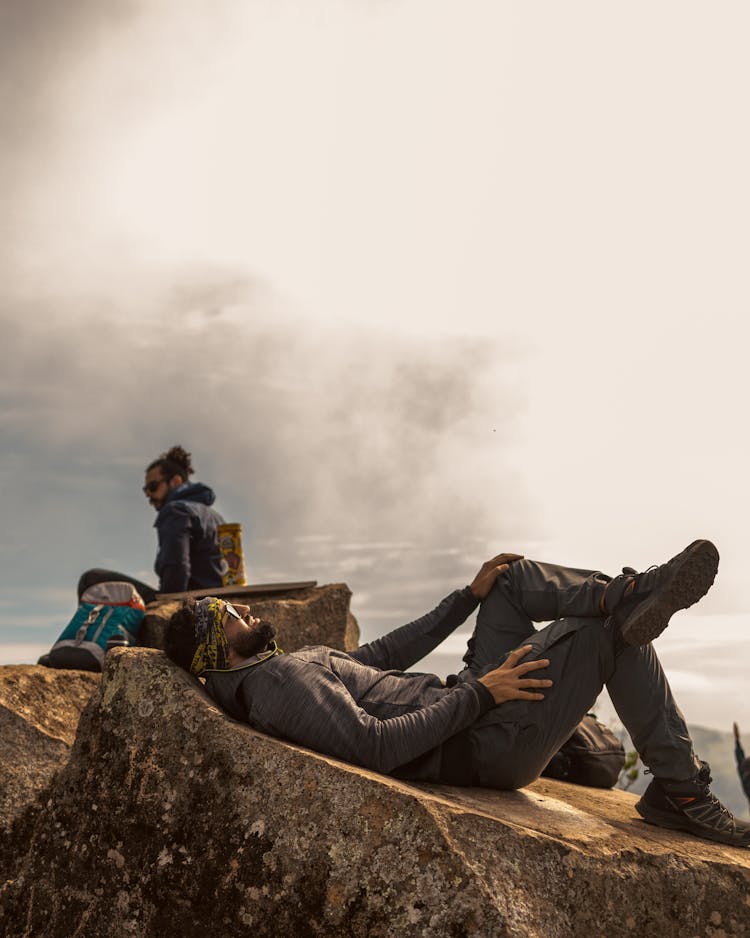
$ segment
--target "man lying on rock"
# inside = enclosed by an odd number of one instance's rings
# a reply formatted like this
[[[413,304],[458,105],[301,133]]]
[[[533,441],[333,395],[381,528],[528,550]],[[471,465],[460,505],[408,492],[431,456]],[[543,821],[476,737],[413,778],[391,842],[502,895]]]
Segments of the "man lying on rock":
[[[189,601],[170,619],[166,651],[175,662],[204,680],[208,693],[227,713],[259,730],[326,754],[401,779],[517,790],[535,780],[594,703],[604,684],[641,758],[654,777],[636,807],[647,822],[728,844],[750,847],[750,824],[735,818],[711,793],[709,766],[696,758],[685,721],[674,700],[651,642],[666,628],[672,614],[697,602],[711,588],[720,556],[711,541],[697,540],[665,564],[640,573],[627,566],[619,576],[534,562],[516,554],[501,553],[484,564],[470,585],[453,592],[428,614],[350,653],[317,645],[285,655],[275,644],[273,626],[252,616],[249,608],[213,598]],[[449,686],[434,675],[405,671],[433,650],[480,605],[477,621],[458,679]],[[555,620],[537,632],[531,623]]]

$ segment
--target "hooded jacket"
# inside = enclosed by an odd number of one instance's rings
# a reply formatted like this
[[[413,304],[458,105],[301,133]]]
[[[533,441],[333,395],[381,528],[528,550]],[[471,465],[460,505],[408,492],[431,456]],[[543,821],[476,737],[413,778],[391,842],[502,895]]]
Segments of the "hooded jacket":
[[[490,691],[477,681],[471,680],[448,687],[435,675],[404,671],[430,652],[464,621],[479,603],[468,588],[454,592],[424,616],[348,654],[323,646],[310,646],[289,654],[260,655],[232,669],[205,671],[206,690],[217,703],[233,717],[267,733],[382,773],[390,773],[402,778],[426,780],[450,780],[450,768],[463,744],[461,733],[495,705]]]
[[[184,483],[170,492],[155,521],[158,537],[158,549],[154,567],[160,581],[160,591],[170,593],[221,586],[226,566],[221,553],[218,540],[218,526],[224,520],[211,506],[216,498],[212,489],[201,483]]]

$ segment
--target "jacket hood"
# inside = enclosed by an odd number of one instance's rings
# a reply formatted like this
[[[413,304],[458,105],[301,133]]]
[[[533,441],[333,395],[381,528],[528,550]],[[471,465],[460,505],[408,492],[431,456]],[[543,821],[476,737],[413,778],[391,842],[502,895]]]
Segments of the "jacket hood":
[[[171,491],[168,495],[164,503],[165,505],[173,501],[187,501],[198,502],[207,505],[212,505],[216,498],[214,491],[209,487],[202,483],[184,483]]]

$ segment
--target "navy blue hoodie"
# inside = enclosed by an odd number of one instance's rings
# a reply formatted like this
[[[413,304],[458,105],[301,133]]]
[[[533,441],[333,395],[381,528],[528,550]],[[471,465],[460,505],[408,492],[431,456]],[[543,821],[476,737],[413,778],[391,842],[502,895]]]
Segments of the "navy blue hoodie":
[[[222,517],[211,506],[216,499],[212,489],[201,483],[184,483],[170,492],[155,521],[158,534],[158,549],[154,568],[160,580],[160,591],[169,593],[222,586],[225,564],[219,548],[217,525],[223,523]]]

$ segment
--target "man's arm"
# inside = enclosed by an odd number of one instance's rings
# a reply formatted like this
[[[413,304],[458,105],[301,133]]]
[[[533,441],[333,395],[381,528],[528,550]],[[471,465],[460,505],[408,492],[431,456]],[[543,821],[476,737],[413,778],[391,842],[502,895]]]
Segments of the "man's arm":
[[[449,635],[464,622],[477,606],[479,602],[487,596],[498,575],[507,569],[509,563],[522,557],[518,554],[502,553],[483,564],[470,586],[449,594],[435,609],[423,616],[361,647],[351,654],[357,661],[384,670],[407,670],[432,651]]]
[[[155,570],[160,580],[160,591],[169,593],[185,591],[188,587],[191,569],[190,556],[190,544],[192,521],[192,514],[186,506],[176,501],[166,505],[161,511],[157,520],[159,544]]]
[[[479,604],[469,587],[450,594],[434,609],[423,616],[369,643],[350,653],[352,657],[364,664],[383,670],[398,670],[405,671],[432,651],[450,634],[463,623]]]

